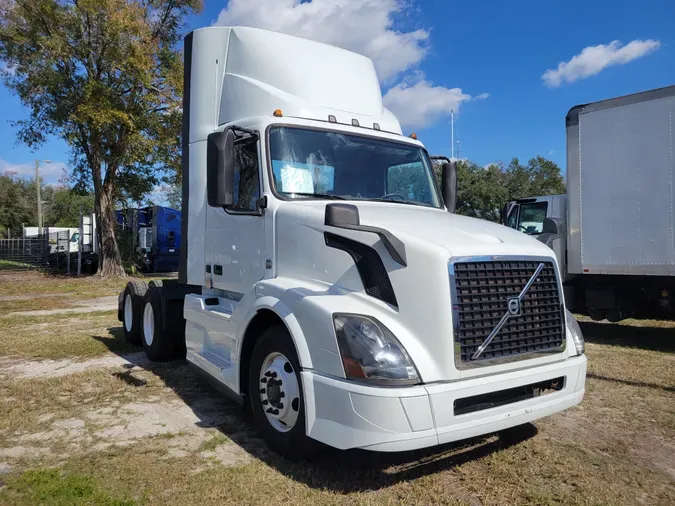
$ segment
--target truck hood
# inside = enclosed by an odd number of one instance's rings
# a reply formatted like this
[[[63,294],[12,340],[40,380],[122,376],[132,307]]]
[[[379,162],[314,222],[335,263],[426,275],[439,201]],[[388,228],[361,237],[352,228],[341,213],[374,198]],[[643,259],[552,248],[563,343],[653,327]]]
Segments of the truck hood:
[[[465,257],[511,256],[518,258],[532,256],[555,259],[553,251],[538,241],[522,233],[497,224],[451,214],[442,210],[410,205],[375,202],[350,201],[359,208],[360,224],[384,228],[397,237],[405,246],[406,266],[398,264],[375,234],[325,226],[326,201],[285,202],[275,210],[277,263],[277,282],[294,292],[292,299],[299,307],[291,309],[296,315],[321,313],[326,321],[336,312],[372,315],[397,336],[420,371],[424,382],[444,381],[523,366],[520,362],[461,371],[455,367],[451,292],[448,262]],[[325,231],[368,246],[379,252],[395,299],[393,303],[387,284],[382,282],[381,271],[370,282],[379,285],[367,292],[353,252],[326,243]],[[328,353],[326,360],[339,356],[334,335],[329,332],[312,330],[310,348],[319,353]],[[341,375],[338,363],[334,369],[318,364],[318,370]],[[360,265],[363,270],[373,269],[367,260]],[[561,358],[550,356],[536,361],[556,360]],[[314,315],[310,328],[320,319]],[[312,311],[300,309],[312,305]]]
[[[520,255],[553,256],[552,251],[540,242],[533,238],[507,227],[483,220],[452,214],[443,210],[419,206],[391,203],[352,201],[359,209],[361,224],[385,228],[394,234],[405,243],[412,241],[423,241],[437,245],[447,250],[452,257],[465,256],[500,255]],[[323,223],[326,202],[308,202],[296,203],[319,214],[318,219]]]

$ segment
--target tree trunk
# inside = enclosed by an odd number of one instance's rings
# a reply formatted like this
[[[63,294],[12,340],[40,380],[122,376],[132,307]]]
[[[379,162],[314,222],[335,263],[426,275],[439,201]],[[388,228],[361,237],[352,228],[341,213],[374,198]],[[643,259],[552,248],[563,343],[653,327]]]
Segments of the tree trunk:
[[[126,277],[118,247],[115,232],[116,223],[114,206],[112,199],[112,184],[105,183],[96,196],[98,209],[100,218],[100,229],[101,247],[99,253],[99,272],[101,276],[105,278],[112,277]]]

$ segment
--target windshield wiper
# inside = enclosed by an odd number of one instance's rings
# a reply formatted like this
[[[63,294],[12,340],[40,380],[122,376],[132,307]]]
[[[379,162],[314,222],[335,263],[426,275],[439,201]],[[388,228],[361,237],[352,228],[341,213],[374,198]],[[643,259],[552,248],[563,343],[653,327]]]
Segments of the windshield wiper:
[[[416,201],[406,200],[395,199],[385,198],[369,198],[364,200],[372,201],[392,203],[412,205],[423,206],[427,206],[427,205]]]
[[[289,192],[290,195],[295,195],[307,197],[312,197],[320,199],[342,200],[346,200],[346,198],[338,195],[318,193],[313,193],[293,192]]]

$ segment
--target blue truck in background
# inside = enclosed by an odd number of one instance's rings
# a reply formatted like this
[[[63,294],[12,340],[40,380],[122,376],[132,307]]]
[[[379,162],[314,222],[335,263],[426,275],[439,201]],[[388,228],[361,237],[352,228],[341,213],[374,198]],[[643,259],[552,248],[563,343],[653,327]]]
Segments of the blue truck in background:
[[[117,222],[123,233],[129,234],[132,249],[139,265],[143,271],[156,273],[163,272],[174,272],[178,270],[181,233],[181,212],[167,207],[156,206],[142,208],[117,210],[116,215]]]

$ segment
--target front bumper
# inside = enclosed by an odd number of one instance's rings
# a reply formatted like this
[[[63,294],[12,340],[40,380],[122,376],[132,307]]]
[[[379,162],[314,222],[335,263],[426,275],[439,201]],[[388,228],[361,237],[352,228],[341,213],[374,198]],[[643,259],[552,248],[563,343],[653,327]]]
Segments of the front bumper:
[[[340,449],[358,448],[380,451],[403,451],[437,445],[499,431],[547,416],[580,403],[584,395],[587,358],[579,356],[554,364],[448,383],[441,383],[401,388],[372,387],[334,378],[327,377],[313,371],[303,371],[301,375],[305,395],[307,432],[310,437]],[[559,391],[496,407],[459,415],[454,414],[454,400],[551,380],[560,377],[565,377],[564,387]]]

